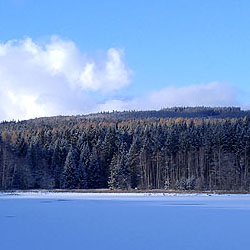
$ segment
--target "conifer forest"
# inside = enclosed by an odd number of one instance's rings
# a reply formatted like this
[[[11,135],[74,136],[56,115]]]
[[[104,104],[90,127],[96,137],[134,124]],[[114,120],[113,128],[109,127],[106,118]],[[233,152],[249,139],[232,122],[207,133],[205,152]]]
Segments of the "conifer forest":
[[[169,108],[156,111],[134,111],[102,113],[78,116],[61,116],[45,118],[40,118],[24,121],[5,121],[0,124],[0,189],[98,189],[103,188],[129,190],[133,189],[198,190],[250,190],[250,111],[243,111],[239,108],[216,108],[196,107],[194,108]]]

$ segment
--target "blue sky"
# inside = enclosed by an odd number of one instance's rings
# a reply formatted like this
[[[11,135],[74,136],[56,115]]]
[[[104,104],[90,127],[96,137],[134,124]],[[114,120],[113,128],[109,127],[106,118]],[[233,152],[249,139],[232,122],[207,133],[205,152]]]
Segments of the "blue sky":
[[[99,69],[101,75],[99,85],[103,84],[104,88],[92,90],[81,89],[83,97],[92,101],[96,109],[81,109],[73,106],[64,113],[79,113],[97,111],[101,109],[130,109],[159,108],[164,106],[185,105],[210,105],[219,106],[238,105],[248,109],[250,102],[250,72],[248,68],[248,61],[250,57],[250,2],[245,0],[218,0],[204,1],[200,0],[154,1],[130,1],[112,0],[104,1],[86,0],[62,1],[0,0],[0,42],[3,46],[12,40],[23,41],[29,37],[35,45],[44,46],[51,43],[51,37],[56,35],[62,42],[72,42],[82,57],[86,56],[97,65],[103,65],[107,62],[106,55],[111,48],[115,49],[122,61],[120,66],[129,73],[120,88],[103,91],[108,80],[102,82],[104,66]],[[206,95],[207,102],[197,100],[207,89],[211,96],[211,100]],[[197,99],[196,102],[173,102],[174,99]],[[55,108],[52,112],[43,115],[52,115],[64,112]],[[35,102],[40,105],[43,101],[36,95]],[[12,52],[21,46],[12,44]],[[25,111],[20,112],[20,118],[26,118]],[[143,100],[150,100],[151,105],[144,105]],[[224,94],[222,103],[219,99],[220,94]],[[13,118],[18,117],[17,112],[13,112]],[[48,90],[40,89],[48,96]],[[162,102],[153,101],[162,97]],[[12,118],[4,115],[0,118]],[[2,64],[6,65],[6,61],[2,60]],[[164,98],[172,101],[164,102]],[[80,65],[86,67],[86,62]],[[20,81],[18,85],[26,84]],[[218,99],[212,99],[216,94]],[[70,100],[74,99],[73,92]],[[81,106],[85,103],[77,103]]]

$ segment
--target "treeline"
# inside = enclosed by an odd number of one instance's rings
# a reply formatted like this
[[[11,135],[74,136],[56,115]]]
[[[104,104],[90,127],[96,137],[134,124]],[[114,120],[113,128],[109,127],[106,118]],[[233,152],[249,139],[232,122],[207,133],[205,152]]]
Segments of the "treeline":
[[[241,118],[246,116],[250,116],[250,111],[244,111],[240,109],[242,108],[236,107],[173,107],[169,108],[164,108],[158,111],[154,110],[146,111],[132,111],[134,110],[119,112],[121,111],[105,112],[100,113],[81,116],[81,117],[98,119],[97,118],[105,119],[109,119],[113,118],[118,119],[135,119],[158,118],[177,118],[181,117],[186,118]]]
[[[207,118],[206,116],[197,118],[156,118],[132,118],[120,119],[119,113],[117,117],[84,116],[44,118],[18,122],[4,122],[0,124],[0,189],[16,189],[63,188],[86,189],[100,188],[123,189],[168,189],[191,190],[249,190],[250,184],[250,120],[248,116],[231,118]],[[243,112],[236,108],[226,108],[224,113],[222,108],[217,108],[216,112],[220,112],[222,116],[228,112]],[[207,112],[209,108],[198,108],[200,113]],[[192,110],[194,117],[196,113]]]

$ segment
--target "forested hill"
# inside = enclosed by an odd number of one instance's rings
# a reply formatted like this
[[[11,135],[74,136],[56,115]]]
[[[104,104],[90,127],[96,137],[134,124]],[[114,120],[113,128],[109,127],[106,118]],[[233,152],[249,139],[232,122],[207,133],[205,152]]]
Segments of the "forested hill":
[[[187,118],[238,118],[248,116],[250,116],[250,110],[246,111],[241,110],[241,108],[237,107],[218,107],[214,108],[208,107],[174,107],[172,108],[165,108],[158,111],[154,110],[146,111],[126,111],[120,112],[116,111],[112,112],[106,112],[81,116],[90,119],[96,118],[107,119],[113,118],[118,119],[130,119],[161,118],[180,118],[178,117]]]
[[[212,190],[250,190],[250,111],[243,111],[239,108],[215,108],[197,107],[195,108],[170,108],[157,111],[134,111],[103,113],[77,116],[42,118],[17,122],[1,122],[0,127],[0,189],[59,188],[76,188],[147,189]]]

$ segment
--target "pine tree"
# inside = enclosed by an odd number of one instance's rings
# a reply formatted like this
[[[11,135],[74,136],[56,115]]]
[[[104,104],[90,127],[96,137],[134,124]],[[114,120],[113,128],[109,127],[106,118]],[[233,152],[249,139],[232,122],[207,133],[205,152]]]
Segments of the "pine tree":
[[[125,144],[121,144],[120,152],[114,155],[111,162],[110,167],[110,172],[108,184],[109,184],[109,188],[114,189],[129,189],[131,186],[131,181],[129,167],[127,157],[126,146]]]
[[[90,156],[89,147],[87,143],[85,144],[84,144],[81,152],[78,166],[79,170],[79,187],[84,189],[88,188],[88,177],[87,170],[88,168],[89,154]]]
[[[93,147],[89,160],[88,168],[87,170],[88,188],[103,188],[101,184],[100,167],[97,150],[96,147]]]
[[[76,154],[75,150],[71,147],[66,158],[65,165],[64,164],[63,178],[64,188],[78,188],[79,186],[79,174],[76,161]]]
[[[118,189],[119,185],[118,175],[119,173],[119,168],[117,163],[118,159],[117,161],[117,155],[114,155],[111,161],[109,168],[110,174],[109,172],[108,186],[111,190]]]

